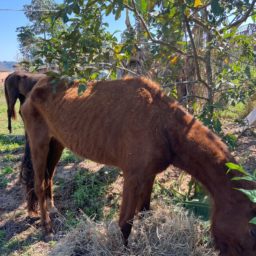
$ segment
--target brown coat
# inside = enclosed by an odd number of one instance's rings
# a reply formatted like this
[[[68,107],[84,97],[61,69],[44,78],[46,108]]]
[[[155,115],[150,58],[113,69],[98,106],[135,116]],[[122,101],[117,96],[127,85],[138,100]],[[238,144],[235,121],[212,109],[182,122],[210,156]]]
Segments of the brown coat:
[[[124,183],[123,198],[119,223],[126,244],[131,230],[131,222],[136,211],[149,209],[150,197],[154,180],[156,174],[164,170],[171,164],[185,170],[202,183],[209,192],[213,200],[212,230],[216,245],[222,255],[233,256],[251,256],[256,255],[256,246],[255,229],[248,221],[255,215],[254,206],[241,192],[233,189],[234,187],[255,188],[254,184],[250,185],[246,182],[230,181],[237,174],[233,172],[227,176],[225,162],[235,161],[224,143],[206,127],[183,109],[176,101],[165,96],[157,84],[144,78],[131,78],[114,81],[105,81],[89,84],[87,89],[82,96],[78,96],[76,84],[66,89],[63,80],[58,85],[46,78],[40,81],[33,90],[22,108],[26,130],[29,138],[35,175],[35,191],[39,200],[42,221],[47,232],[51,232],[51,224],[48,212],[53,205],[51,194],[46,192],[52,181],[44,180],[46,168],[53,170],[64,146],[77,154],[103,164],[118,166],[124,171]],[[53,139],[59,147],[54,153],[52,145]],[[53,84],[57,91],[53,94]]]

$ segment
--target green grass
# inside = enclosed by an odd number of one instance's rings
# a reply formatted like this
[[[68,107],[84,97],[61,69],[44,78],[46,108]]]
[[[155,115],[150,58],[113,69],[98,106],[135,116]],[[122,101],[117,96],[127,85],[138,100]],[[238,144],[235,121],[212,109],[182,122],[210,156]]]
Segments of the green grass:
[[[18,136],[6,135],[0,134],[0,153],[13,153],[22,149],[24,144],[24,137],[22,136]]]
[[[81,161],[81,159],[70,151],[71,150],[65,149],[64,150],[61,157],[61,162],[64,163],[73,163]]]
[[[4,245],[6,234],[4,230],[0,230],[0,247],[1,249]]]
[[[4,167],[4,168],[0,170],[0,188],[5,188],[8,184],[10,180],[9,176],[13,173],[13,169],[10,167]]]
[[[246,105],[242,103],[239,103],[234,106],[229,106],[227,109],[220,112],[220,117],[224,119],[232,119],[230,120],[240,119],[244,118],[247,114],[247,107]]]
[[[105,216],[103,207],[108,204],[115,209],[114,213],[118,210],[116,208],[115,199],[110,202],[106,199],[106,195],[109,187],[116,179],[119,173],[119,172],[116,168],[104,167],[95,173],[90,171],[82,170],[77,173],[75,177],[75,181],[74,192],[72,196],[76,207],[79,208],[90,217],[94,217],[94,219],[99,220],[105,218],[111,218],[113,214],[113,211],[109,212],[111,216]]]
[[[186,191],[180,192],[179,189],[182,185],[182,173],[176,183],[169,186],[163,185],[158,181],[155,182],[153,189],[152,198],[157,200],[163,202],[168,205],[178,205],[187,209],[189,213],[191,213],[198,218],[205,221],[208,221],[210,217],[210,206],[209,199],[202,188],[199,183],[190,181],[188,185],[189,189]]]
[[[39,241],[40,241],[41,237],[40,235],[37,234],[30,236],[26,239],[21,238],[13,237],[8,241],[5,241],[2,245],[1,255],[20,255],[25,256],[32,255],[34,255],[27,252],[30,248],[34,244]]]

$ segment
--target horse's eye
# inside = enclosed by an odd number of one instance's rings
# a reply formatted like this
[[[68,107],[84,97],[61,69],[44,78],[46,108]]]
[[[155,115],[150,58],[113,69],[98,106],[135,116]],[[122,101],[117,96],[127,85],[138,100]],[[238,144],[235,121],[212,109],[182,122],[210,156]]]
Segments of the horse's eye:
[[[250,232],[251,236],[255,237],[256,239],[256,227],[255,227],[251,229]]]

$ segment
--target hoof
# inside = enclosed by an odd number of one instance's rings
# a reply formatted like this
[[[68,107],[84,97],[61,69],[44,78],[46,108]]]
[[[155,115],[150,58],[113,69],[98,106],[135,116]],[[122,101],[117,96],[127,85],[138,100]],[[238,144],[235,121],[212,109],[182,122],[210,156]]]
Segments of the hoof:
[[[50,234],[46,234],[45,233],[44,238],[43,240],[47,243],[50,241],[54,240],[54,236],[53,233],[48,233]]]
[[[50,209],[49,212],[50,218],[53,219],[59,217],[60,213],[59,215],[59,212],[56,207],[54,207]]]
[[[32,217],[28,216],[27,215],[26,220],[30,225],[33,225],[37,223],[38,220],[39,222],[40,217]]]
[[[38,211],[29,211],[28,214],[29,217],[32,218],[36,218],[40,217],[38,213]]]

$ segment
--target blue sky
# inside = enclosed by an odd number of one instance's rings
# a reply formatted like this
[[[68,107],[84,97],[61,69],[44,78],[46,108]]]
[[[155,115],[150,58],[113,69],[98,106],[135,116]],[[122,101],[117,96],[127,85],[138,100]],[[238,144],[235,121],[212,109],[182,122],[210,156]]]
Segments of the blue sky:
[[[0,0],[0,32],[1,37],[0,42],[0,61],[16,61],[19,53],[19,45],[18,45],[16,29],[18,27],[25,26],[29,24],[29,22],[23,12],[14,10],[19,10],[23,9],[23,5],[31,3],[31,0]],[[124,17],[117,21],[115,21],[113,17],[110,16],[105,19],[109,24],[109,29],[112,33],[117,30],[123,30],[125,25],[124,24]],[[1,9],[11,9],[14,11],[2,11]],[[55,0],[55,2],[59,3],[63,2],[63,0]]]
[[[16,36],[16,28],[22,26],[27,25],[28,21],[23,13],[19,11],[0,11],[0,32],[1,36],[0,45],[0,61],[6,60],[11,61],[16,61],[18,52],[18,44]],[[30,0],[0,0],[0,9],[13,9],[17,10],[22,9],[24,4],[30,4]]]

